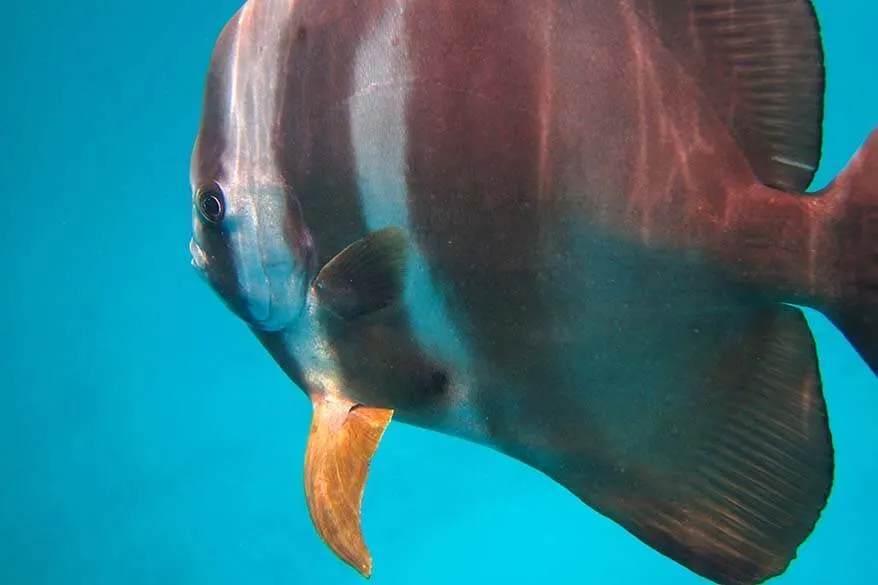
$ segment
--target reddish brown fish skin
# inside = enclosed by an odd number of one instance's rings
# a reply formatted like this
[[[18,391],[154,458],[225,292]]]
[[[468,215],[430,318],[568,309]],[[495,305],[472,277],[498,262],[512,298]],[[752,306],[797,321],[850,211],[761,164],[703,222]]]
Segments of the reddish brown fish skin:
[[[287,18],[275,21],[266,7],[282,3],[265,0],[248,3],[221,42],[214,75],[232,76],[255,65],[234,61],[235,42],[264,45],[281,59],[277,78],[253,91],[282,96],[280,108],[255,133],[270,141],[283,182],[301,209],[321,266],[347,245],[373,229],[362,198],[370,196],[396,204],[399,193],[368,192],[358,174],[351,108],[377,95],[399,97],[405,106],[404,198],[409,224],[405,226],[478,364],[469,393],[457,393],[459,371],[451,369],[449,395],[477,409],[477,429],[448,417],[438,398],[408,405],[394,418],[484,442],[552,474],[553,456],[569,453],[583,478],[575,493],[605,513],[622,517],[625,505],[651,510],[664,494],[637,486],[637,468],[649,467],[656,486],[674,479],[677,438],[656,446],[649,432],[683,413],[702,382],[715,380],[713,356],[753,332],[737,322],[780,300],[831,308],[839,298],[839,228],[846,188],[807,198],[762,186],[730,130],[688,75],[639,17],[622,3],[422,0],[406,3],[396,35],[378,36],[374,31],[398,3],[387,0],[352,2],[293,1]],[[782,571],[808,530],[797,524],[784,549],[740,567],[741,574],[717,574],[706,560],[700,572],[723,583],[753,583]],[[357,85],[356,58],[365,42],[377,43],[387,52],[403,46],[408,71],[367,72],[365,85]],[[803,389],[816,386],[806,336],[798,334],[793,358]],[[195,183],[213,177],[211,154],[223,150],[220,139],[205,139],[195,158]],[[283,342],[268,336],[262,340],[298,384],[307,378]],[[206,98],[207,117],[229,99],[220,78]],[[815,401],[812,414],[814,444],[824,450],[822,401]],[[702,510],[700,528],[725,535],[735,528]],[[696,553],[703,539],[693,527],[679,529]],[[390,152],[395,138],[390,132],[373,137]],[[369,347],[391,363],[393,348]],[[814,459],[831,468],[831,453],[819,452]],[[751,477],[740,480],[758,492],[759,482]],[[822,475],[813,491],[829,490]],[[740,373],[734,362],[723,375]],[[700,331],[701,321],[718,327]],[[686,550],[674,557],[688,563]],[[700,416],[686,417],[697,428]]]
[[[704,98],[636,15],[622,3],[609,3],[599,12],[585,2],[504,3],[495,15],[474,3],[446,0],[410,3],[404,32],[418,80],[409,104],[409,133],[431,138],[411,141],[409,197],[434,207],[510,211],[508,228],[523,227],[519,243],[506,241],[510,262],[522,266],[537,247],[535,218],[574,212],[610,234],[651,248],[698,252],[732,280],[779,299],[814,305],[834,296],[834,234],[825,228],[837,216],[839,205],[825,197],[797,197],[761,186],[727,127],[704,105]],[[373,0],[353,5],[296,1],[290,21],[269,24],[270,12],[246,11],[244,21],[232,20],[213,60],[232,62],[235,40],[255,33],[270,38],[269,26],[291,46],[279,68],[279,85],[273,89],[286,106],[271,126],[263,129],[274,145],[279,168],[294,191],[308,194],[297,199],[316,239],[320,265],[368,230],[360,213],[346,105],[355,92],[351,69],[359,42],[386,10],[387,0]],[[194,162],[200,177],[222,174],[214,167],[222,137],[204,136]],[[464,171],[487,178],[491,187],[475,195],[447,182]],[[221,118],[222,86],[211,97],[209,83],[205,120]],[[477,223],[468,226],[471,237],[483,243],[495,231]],[[479,129],[469,135],[464,155],[458,124],[478,122]],[[443,234],[445,229],[426,211],[421,228]],[[456,248],[484,248],[480,243],[460,243]],[[449,217],[448,223],[460,227],[460,217]]]
[[[620,3],[608,3],[599,11],[564,2],[512,8],[504,5],[502,20],[471,4],[448,2],[428,18],[433,6],[422,2],[423,14],[415,7],[409,20],[417,67],[429,81],[413,100],[419,110],[411,115],[408,127],[430,153],[412,152],[413,172],[409,184],[421,185],[444,204],[458,208],[474,204],[472,193],[463,192],[452,183],[466,171],[493,179],[481,205],[486,212],[501,206],[512,215],[503,219],[515,228],[517,242],[504,243],[511,264],[523,263],[540,246],[533,215],[588,217],[595,227],[621,239],[670,252],[694,251],[705,257],[729,279],[777,299],[814,302],[825,297],[832,285],[832,271],[825,259],[833,236],[825,227],[834,212],[825,199],[796,197],[760,185],[730,132],[704,103],[704,97],[633,12]],[[485,215],[467,230],[474,240],[484,241],[496,216]],[[457,115],[460,125],[479,123],[466,152],[460,150],[461,127],[448,125]],[[467,87],[467,93],[442,92],[441,88]],[[482,247],[475,241],[459,247],[476,249]],[[436,150],[445,155],[437,162]]]

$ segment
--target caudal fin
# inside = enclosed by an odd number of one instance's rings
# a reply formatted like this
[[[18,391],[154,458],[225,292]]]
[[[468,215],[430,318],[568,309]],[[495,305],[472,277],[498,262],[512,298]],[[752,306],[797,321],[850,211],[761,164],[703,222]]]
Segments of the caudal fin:
[[[834,209],[830,240],[838,244],[834,270],[837,280],[834,287],[837,293],[825,309],[828,316],[847,338],[874,372],[878,375],[878,129],[876,129],[842,173],[822,192]]]

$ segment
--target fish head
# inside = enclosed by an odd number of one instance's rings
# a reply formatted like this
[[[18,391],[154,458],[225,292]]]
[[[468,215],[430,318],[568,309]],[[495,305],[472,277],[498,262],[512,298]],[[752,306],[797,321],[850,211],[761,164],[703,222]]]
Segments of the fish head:
[[[254,329],[264,331],[277,331],[293,327],[302,316],[306,300],[308,284],[313,275],[313,245],[299,213],[296,200],[283,185],[225,178],[221,180],[202,180],[194,182],[192,192],[192,236],[190,242],[191,264],[232,312]]]
[[[246,4],[225,27],[214,48],[205,86],[201,119],[190,162],[190,184],[192,196],[192,237],[189,245],[194,267],[232,312],[257,331],[280,331],[296,325],[303,312],[308,284],[313,275],[314,247],[297,198],[285,169],[284,158],[279,145],[277,82],[279,72],[270,67],[257,67],[264,39],[248,15],[254,8]]]

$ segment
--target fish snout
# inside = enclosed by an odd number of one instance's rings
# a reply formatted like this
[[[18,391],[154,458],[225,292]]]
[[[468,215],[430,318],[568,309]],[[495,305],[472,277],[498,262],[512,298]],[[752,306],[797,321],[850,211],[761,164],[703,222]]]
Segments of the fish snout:
[[[191,238],[189,244],[189,248],[191,259],[191,263],[192,267],[201,272],[207,271],[207,256],[200,246],[196,243],[194,238]]]

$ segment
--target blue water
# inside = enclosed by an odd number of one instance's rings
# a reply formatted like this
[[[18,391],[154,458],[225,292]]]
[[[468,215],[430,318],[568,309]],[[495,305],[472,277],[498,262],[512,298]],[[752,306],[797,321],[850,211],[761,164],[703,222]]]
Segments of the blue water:
[[[302,464],[310,407],[244,327],[199,280],[189,266],[190,204],[188,160],[199,117],[206,64],[218,31],[239,4],[225,0],[153,0],[149,2],[32,0],[7,3],[0,25],[3,82],[0,86],[0,260],[0,585],[310,585],[363,584],[362,579],[332,556],[314,533],[303,501]],[[432,433],[393,424],[379,450],[364,501],[364,528],[375,562],[375,585],[583,583],[673,585],[707,583],[646,547],[533,470],[486,449]],[[815,532],[778,585],[877,583],[878,508],[878,382],[826,319],[811,313],[818,339],[837,454],[836,484],[829,504]],[[817,0],[827,51],[828,86],[824,159],[815,187],[825,185],[845,164],[878,121],[878,3],[874,0]]]

